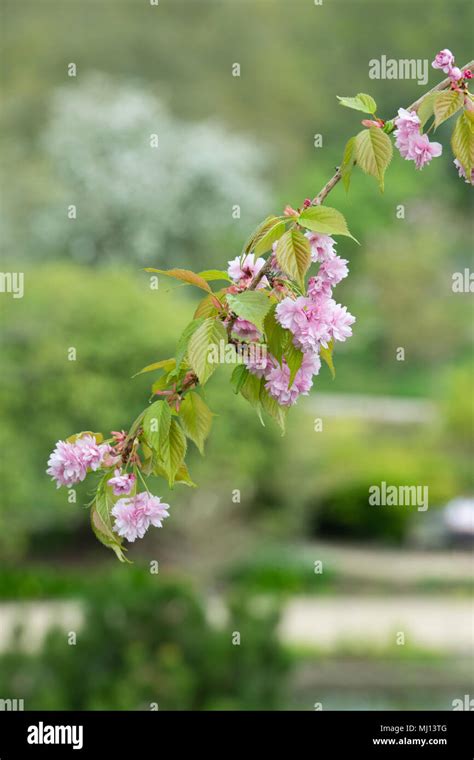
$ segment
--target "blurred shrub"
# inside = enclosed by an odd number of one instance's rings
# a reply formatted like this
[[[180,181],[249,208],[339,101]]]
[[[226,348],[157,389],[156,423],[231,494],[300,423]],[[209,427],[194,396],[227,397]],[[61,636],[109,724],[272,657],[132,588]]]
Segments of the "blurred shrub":
[[[225,575],[225,580],[231,583],[232,587],[239,588],[250,594],[255,593],[275,593],[285,595],[325,592],[332,589],[336,574],[333,568],[324,563],[324,573],[315,573],[313,551],[309,557],[301,547],[275,546],[269,549],[261,548],[258,554],[250,553],[246,558],[235,563],[229,568]]]
[[[189,587],[180,582],[159,579],[146,572],[128,568],[102,579],[100,584],[89,584],[85,621],[74,646],[68,645],[66,632],[50,632],[41,652],[33,655],[14,650],[0,656],[0,693],[24,699],[27,709],[96,710],[148,710],[153,702],[162,710],[224,709],[277,709],[280,704],[281,692],[288,661],[276,638],[278,612],[275,607],[256,610],[250,598],[234,600],[230,606],[230,617],[224,629],[216,630],[207,621],[203,608]],[[241,645],[232,645],[232,634],[235,630],[241,634]]]
[[[384,481],[391,485],[409,485],[427,486],[429,493],[429,509],[437,508],[463,490],[467,481],[461,464],[450,452],[450,447],[437,422],[430,426],[376,424],[362,420],[325,419],[323,432],[315,433],[312,429],[314,414],[310,400],[300,406],[288,430],[286,448],[274,466],[274,492],[283,495],[284,510],[279,515],[281,532],[298,531],[304,535],[345,539],[377,540],[390,543],[398,543],[407,536],[412,518],[418,513],[415,506],[374,506],[369,504],[369,488]]]

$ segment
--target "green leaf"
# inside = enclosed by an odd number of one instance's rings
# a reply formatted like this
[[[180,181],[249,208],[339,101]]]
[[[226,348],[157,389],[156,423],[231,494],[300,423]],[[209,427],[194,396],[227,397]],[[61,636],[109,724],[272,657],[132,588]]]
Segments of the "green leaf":
[[[247,290],[235,295],[228,294],[226,298],[233,313],[242,318],[252,323],[263,333],[263,319],[271,307],[271,302],[266,294],[261,291],[255,290]]]
[[[370,127],[359,132],[355,139],[356,159],[357,163],[365,173],[373,176],[378,180],[381,191],[384,189],[384,177],[385,171],[390,162],[393,150],[390,138],[380,129],[376,127]]]
[[[111,528],[112,526],[110,511],[113,505],[112,499],[107,489],[108,481],[113,475],[109,472],[102,476],[97,486],[96,495],[94,503],[96,509],[101,518],[106,525]]]
[[[470,122],[471,126],[474,126],[474,96],[468,93],[465,93],[466,101],[464,108],[464,115],[469,122]]]
[[[263,383],[262,383],[260,391],[260,401],[264,410],[274,419],[282,430],[282,435],[285,431],[285,428],[287,409],[279,405],[277,401],[267,391]]]
[[[145,271],[154,273],[158,273],[196,286],[208,292],[212,292],[210,287],[204,278],[190,270],[182,269],[178,268],[167,270],[152,268],[145,268]]]
[[[249,373],[247,367],[243,364],[238,364],[234,369],[231,376],[231,382],[233,389],[234,393],[237,395],[240,391]]]
[[[195,443],[201,454],[203,454],[204,448],[204,443],[209,434],[212,423],[212,414],[209,408],[198,393],[191,391],[184,396],[179,410],[179,414],[185,434]]]
[[[370,114],[375,114],[377,107],[375,100],[369,95],[364,93],[360,93],[353,97],[343,97],[337,96],[341,105]]]
[[[97,433],[90,431],[82,431],[82,432],[72,435],[66,438],[66,442],[71,443],[75,443],[76,441],[84,436],[90,436],[94,438],[97,444],[100,444],[103,440],[103,433]]]
[[[343,158],[340,168],[342,179],[346,192],[348,192],[350,185],[352,170],[354,165],[355,153],[355,137],[351,137],[346,144],[344,151]]]
[[[190,487],[197,487],[196,484],[192,479],[190,475],[187,467],[185,463],[183,462],[178,469],[175,475],[174,483],[181,483]],[[167,472],[163,464],[156,460],[153,467],[153,473],[155,476],[162,477],[167,480],[168,476]]]
[[[185,463],[183,462],[178,469],[175,478],[175,483],[182,483],[190,487],[197,487],[195,482],[192,479],[190,475],[187,467]]]
[[[142,374],[160,369],[162,369],[166,372],[172,371],[176,365],[176,361],[174,358],[159,361],[146,366],[138,372],[131,377],[134,378]]]
[[[97,510],[94,502],[91,508],[90,517],[92,530],[99,541],[104,545],[114,551],[118,559],[122,562],[130,562],[124,555],[125,550],[122,546],[122,539],[113,532],[112,528],[106,524]]]
[[[276,319],[275,308],[275,305],[265,318],[264,323],[264,327],[268,351],[279,363],[281,365],[284,351],[290,340],[291,336],[290,332],[286,329],[282,327]]]
[[[298,221],[303,227],[322,234],[332,235],[337,234],[348,236],[355,240],[349,231],[343,214],[336,209],[324,206],[311,206],[301,212]]]
[[[178,341],[176,352],[176,366],[180,367],[185,357],[190,339],[194,333],[204,321],[204,317],[195,319],[189,323],[184,329]]]
[[[423,127],[429,119],[430,119],[434,112],[434,104],[438,93],[431,93],[424,97],[419,106],[417,110],[417,114],[420,120],[421,126]]]
[[[301,366],[304,356],[302,351],[295,347],[292,341],[290,341],[285,351],[285,358],[287,363],[290,370],[289,386],[290,389],[294,381],[296,375]]]
[[[198,276],[207,282],[211,282],[214,280],[228,280],[226,281],[231,282],[229,275],[222,269],[205,269],[204,272],[199,272]]]
[[[285,222],[275,217],[269,217],[266,224],[258,233],[254,239],[252,246],[255,255],[259,255],[264,253],[272,248],[273,243],[281,237],[285,231]]]
[[[304,277],[310,265],[311,261],[310,245],[308,239],[298,230],[293,228],[286,231],[279,241],[275,250],[277,261],[280,267],[290,278],[294,280],[302,287],[304,287]]]
[[[259,408],[260,406],[260,390],[262,383],[262,379],[247,371],[247,374],[244,382],[241,387],[240,392],[243,397],[254,407]]]
[[[160,455],[162,450],[166,445],[169,435],[171,420],[171,410],[168,404],[165,400],[158,400],[149,406],[145,413],[143,420],[143,431],[145,439],[147,443],[153,451]]]
[[[327,349],[322,346],[320,348],[320,356],[329,368],[333,379],[335,378],[335,367],[333,361],[333,355],[334,341],[332,340],[328,343],[328,347]]]
[[[156,394],[159,391],[168,389],[172,381],[168,373],[162,376],[152,384],[151,389],[152,394]]]
[[[190,365],[202,385],[206,382],[215,370],[217,366],[215,362],[210,361],[209,350],[213,345],[219,348],[219,343],[222,341],[227,344],[227,334],[225,329],[221,322],[214,318],[210,317],[205,320],[192,335],[189,342],[187,352]]]
[[[174,485],[178,471],[183,463],[187,448],[186,437],[181,426],[175,418],[172,418],[169,430],[169,435],[164,447],[161,452],[159,463],[163,466],[170,486]]]
[[[242,250],[242,255],[245,255],[253,251],[255,246],[275,224],[278,218],[272,215],[265,218],[252,233],[247,240]]]
[[[463,111],[456,122],[451,139],[452,150],[455,156],[463,167],[467,177],[470,178],[472,169],[474,165],[474,125]]]
[[[464,100],[463,94],[460,92],[450,90],[438,93],[434,102],[435,128],[436,128],[455,113],[462,108]]]
[[[231,279],[226,271],[222,270],[212,269],[210,270],[205,270],[198,273],[198,276],[207,281],[211,281],[222,280],[231,281]]]
[[[207,318],[213,316],[217,316],[222,307],[221,301],[226,292],[225,288],[213,294],[206,295],[199,303],[194,314],[194,318]]]

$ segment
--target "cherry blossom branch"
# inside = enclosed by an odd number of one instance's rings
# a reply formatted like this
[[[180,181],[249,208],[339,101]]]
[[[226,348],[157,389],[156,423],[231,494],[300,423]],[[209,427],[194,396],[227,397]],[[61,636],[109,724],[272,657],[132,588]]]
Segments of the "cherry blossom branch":
[[[150,493],[143,476],[161,476],[172,486],[177,482],[195,486],[185,463],[188,438],[201,451],[210,431],[213,414],[196,388],[206,383],[218,363],[228,358],[210,359],[208,350],[222,343],[265,349],[263,366],[251,355],[236,367],[231,378],[235,393],[239,393],[258,410],[274,418],[283,431],[286,410],[309,392],[323,360],[334,374],[332,353],[335,341],[344,341],[351,336],[355,317],[333,299],[331,290],[348,274],[347,262],[335,254],[332,234],[350,234],[344,217],[337,209],[317,208],[357,162],[359,169],[376,178],[382,190],[384,174],[392,155],[391,132],[401,156],[415,162],[418,170],[442,153],[442,144],[429,141],[428,132],[422,133],[422,126],[433,113],[436,126],[463,108],[453,129],[451,143],[459,176],[474,186],[472,115],[474,100],[467,87],[474,68],[474,60],[459,70],[451,51],[444,49],[437,54],[432,66],[450,74],[389,122],[376,117],[377,105],[371,96],[360,92],[355,98],[340,98],[342,104],[371,116],[361,122],[365,128],[349,140],[344,151],[344,161],[312,201],[306,198],[301,209],[285,208],[284,216],[268,217],[256,230],[241,257],[229,262],[229,280],[234,284],[222,290],[225,299],[212,292],[205,275],[178,268],[167,271],[151,269],[207,290],[197,313],[180,338],[176,357],[149,365],[140,372],[165,371],[151,389],[157,398],[135,420],[128,431],[114,432],[107,442],[101,433],[82,432],[58,442],[49,459],[47,472],[58,485],[69,487],[83,480],[89,472],[102,472],[90,508],[91,527],[100,542],[113,550],[121,561],[125,561],[123,541],[134,542],[151,526],[161,527],[163,518],[168,517],[168,505]],[[320,264],[317,277],[309,277],[306,290],[305,276],[312,262]],[[295,316],[295,307],[305,310],[304,328]],[[267,281],[273,293],[260,291],[248,295]],[[326,234],[304,235],[304,229],[319,233],[323,217]],[[252,250],[247,267],[241,261]],[[266,260],[254,258],[269,251]],[[138,477],[146,490],[138,491]],[[213,272],[207,272],[208,280],[216,279]],[[210,302],[215,309],[209,316],[208,307]],[[421,119],[417,113],[422,105],[424,113]],[[438,95],[452,85],[451,91]]]
[[[427,97],[433,94],[448,88],[451,83],[450,76],[443,80],[422,96],[411,105],[406,110],[417,111],[423,100]],[[464,71],[468,70],[472,72],[474,71],[474,60],[473,60],[461,68]]]
[[[338,167],[335,173],[313,200],[311,205],[320,205],[331,191],[342,178],[342,170]],[[410,111],[418,111],[421,104],[426,98],[433,94],[448,88],[451,84],[451,80],[449,76],[443,80],[423,95],[406,109]],[[467,70],[474,71],[474,60],[462,67],[463,71]]]

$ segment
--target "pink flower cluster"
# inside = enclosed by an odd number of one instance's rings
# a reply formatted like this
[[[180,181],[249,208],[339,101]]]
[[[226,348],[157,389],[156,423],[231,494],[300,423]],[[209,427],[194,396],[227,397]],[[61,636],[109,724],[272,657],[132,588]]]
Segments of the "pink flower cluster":
[[[336,241],[327,235],[307,231],[306,236],[310,243],[312,261],[319,264],[318,274],[309,279],[307,295],[295,298],[287,296],[276,307],[276,317],[281,326],[292,332],[294,345],[302,351],[304,355],[302,364],[289,388],[290,370],[285,360],[280,365],[274,357],[267,354],[266,363],[256,363],[247,359],[245,363],[251,373],[265,379],[265,387],[281,406],[292,406],[300,395],[306,395],[312,386],[313,376],[319,373],[321,365],[319,354],[321,346],[327,348],[330,340],[344,341],[352,335],[351,325],[355,322],[355,318],[342,306],[332,298],[333,288],[348,275],[348,261],[337,256],[335,249]]]
[[[261,340],[261,333],[255,325],[247,320],[238,317],[235,321],[232,328],[232,333],[240,340],[253,342]]]
[[[265,263],[265,259],[260,257],[255,260],[255,255],[251,253],[242,258],[238,256],[233,260],[228,262],[228,267],[227,271],[230,278],[238,285],[248,287],[254,277],[261,269]],[[269,284],[264,276],[257,287],[261,288]]]
[[[84,480],[88,471],[96,471],[107,462],[111,455],[112,449],[108,444],[98,444],[93,436],[84,435],[73,443],[59,440],[49,459],[47,472],[57,484],[57,489],[61,486],[70,486]]]
[[[318,374],[321,366],[320,358],[317,353],[309,352],[304,355],[302,364],[295,376],[293,383],[290,388],[290,370],[284,358],[281,366],[276,359],[267,352],[263,362],[261,358],[257,363],[250,358],[245,358],[245,363],[250,372],[260,378],[265,377],[265,387],[271,396],[277,400],[281,406],[290,406],[294,404],[300,395],[307,395],[313,384],[312,376]]]
[[[129,473],[122,473],[121,469],[117,468],[114,472],[114,476],[108,480],[108,484],[112,487],[114,495],[129,495],[135,485],[136,475]]]
[[[437,157],[441,155],[442,151],[442,145],[437,142],[430,142],[427,134],[421,134],[420,130],[421,126],[419,118],[415,111],[410,111],[400,108],[398,111],[398,116],[395,120],[396,129],[394,133],[395,137],[395,144],[403,158],[414,161],[417,169],[421,169],[425,165],[429,163],[433,157]]]
[[[433,68],[441,70],[449,76],[453,85],[456,86],[459,82],[465,78],[471,78],[471,70],[463,71],[453,64],[456,62],[453,54],[449,49],[444,49],[438,53],[432,63]]]
[[[345,308],[335,302],[332,297],[333,288],[348,275],[348,261],[336,255],[335,248],[336,243],[331,236],[310,232],[305,234],[310,242],[312,260],[320,263],[318,274],[309,279],[307,294],[296,299],[286,298],[277,306],[277,317],[281,325],[293,332],[295,344],[304,351],[318,351],[320,345],[326,346],[331,339],[343,341],[352,334],[350,326],[356,320]]]
[[[321,362],[319,356],[315,353],[309,352],[304,355],[302,363],[300,368],[295,375],[294,381],[290,387],[289,383],[290,379],[290,370],[284,358],[281,367],[276,360],[272,358],[265,372],[265,387],[273,398],[277,400],[280,405],[285,406],[290,406],[294,404],[300,395],[307,395],[313,384],[313,376],[318,374],[321,366]]]
[[[295,299],[287,297],[278,305],[276,310],[277,318],[281,325],[292,332],[295,345],[305,352],[311,351],[318,352],[321,345],[326,348],[331,340],[344,341],[352,335],[351,325],[355,322],[355,318],[342,306],[333,299],[324,295],[315,301],[314,297],[302,296]]]
[[[158,527],[162,527],[162,520],[169,516],[169,505],[161,502],[159,497],[152,495],[147,492],[142,492],[130,498],[122,498],[118,500],[110,512],[115,517],[115,522],[113,526],[114,531],[119,535],[125,537],[129,542],[133,542],[138,538],[142,538],[150,526]]]

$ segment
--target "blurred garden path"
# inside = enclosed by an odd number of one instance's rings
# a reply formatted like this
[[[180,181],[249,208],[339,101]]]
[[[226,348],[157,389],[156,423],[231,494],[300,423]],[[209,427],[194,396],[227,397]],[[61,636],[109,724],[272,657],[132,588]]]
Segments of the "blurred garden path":
[[[281,639],[292,644],[314,647],[321,650],[329,650],[346,647],[350,651],[372,647],[394,647],[397,643],[397,634],[404,634],[398,640],[409,646],[444,652],[468,654],[474,650],[474,627],[473,604],[470,599],[460,599],[436,595],[431,596],[409,595],[363,597],[351,595],[332,597],[294,597],[285,607],[280,628]]]
[[[469,654],[474,651],[474,620],[472,599],[443,595],[399,594],[394,596],[352,595],[296,596],[284,604],[279,633],[285,643],[324,650],[345,647],[349,650],[373,647],[392,647],[397,644],[397,634],[403,632],[406,645],[443,652]],[[76,601],[35,602],[5,603],[0,605],[0,651],[5,651],[11,641],[29,651],[37,651],[50,627],[58,627],[67,633],[76,632],[79,638],[83,620],[83,608],[81,603]],[[219,598],[213,598],[209,603],[209,616],[218,625],[225,625],[226,613]],[[22,635],[15,631],[21,621]]]
[[[423,399],[396,398],[392,396],[383,396],[356,394],[328,393],[319,393],[313,395],[306,403],[312,407],[314,412],[324,417],[349,418],[355,418],[381,422],[404,424],[429,423],[434,419],[436,412],[436,406],[431,401]]]
[[[315,560],[322,560],[323,569],[336,574],[337,586],[316,588],[321,575],[315,574],[315,594],[295,594],[284,602],[279,634],[285,643],[324,650],[339,648],[351,649],[375,647],[384,648],[397,646],[396,633],[404,633],[406,645],[447,653],[472,655],[474,648],[474,603],[468,587],[472,580],[473,558],[468,551],[431,551],[384,549],[353,545],[317,542],[293,547],[292,551],[299,554],[311,568]],[[0,651],[5,650],[12,638],[23,648],[33,650],[39,647],[48,629],[54,624],[66,632],[80,630],[83,619],[83,607],[79,601],[46,601],[0,603]],[[221,595],[207,597],[208,616],[217,626],[225,625],[226,612]],[[24,631],[22,639],[14,631],[21,622]]]
[[[406,588],[417,585],[441,587],[446,584],[456,582],[472,582],[474,575],[474,556],[471,552],[452,549],[430,551],[413,549],[394,549],[329,542],[316,542],[305,545],[303,550],[308,559],[322,559],[340,575],[349,578],[353,581],[357,579],[368,582],[385,581],[394,586],[402,586]]]

